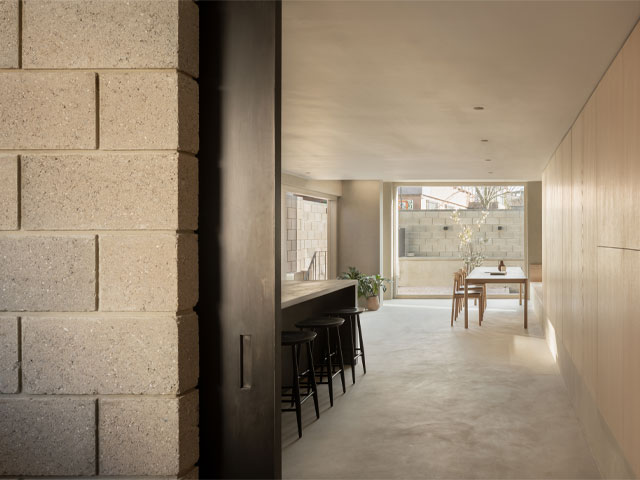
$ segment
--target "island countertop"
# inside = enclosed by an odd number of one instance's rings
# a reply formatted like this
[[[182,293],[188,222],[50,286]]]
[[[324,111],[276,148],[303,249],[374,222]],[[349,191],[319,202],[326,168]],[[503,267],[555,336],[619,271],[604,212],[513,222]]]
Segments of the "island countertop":
[[[308,281],[301,281],[283,280],[281,286],[281,308],[286,308],[339,290],[345,288],[353,286],[357,286],[357,280],[330,280]]]

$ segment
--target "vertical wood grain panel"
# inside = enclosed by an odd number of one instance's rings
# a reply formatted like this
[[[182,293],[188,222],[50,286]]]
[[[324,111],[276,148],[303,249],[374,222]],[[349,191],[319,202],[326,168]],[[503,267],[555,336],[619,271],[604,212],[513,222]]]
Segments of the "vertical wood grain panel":
[[[582,375],[583,363],[583,231],[583,149],[584,122],[581,114],[576,121],[571,131],[571,213],[570,223],[571,236],[569,249],[571,258],[570,265],[571,273],[569,277],[569,282],[571,286],[570,312],[571,336],[571,356],[578,372]]]
[[[623,83],[623,109],[624,131],[623,166],[624,174],[622,178],[618,180],[618,184],[621,188],[624,201],[621,206],[623,217],[623,247],[640,249],[640,29],[636,29],[629,38],[622,52],[623,70],[624,74]]]
[[[572,284],[571,280],[572,270],[571,264],[572,254],[571,250],[572,244],[572,164],[571,137],[571,132],[569,132],[563,141],[560,146],[561,156],[562,161],[560,166],[561,170],[561,209],[560,209],[562,229],[562,243],[561,247],[562,257],[562,267],[560,273],[560,280],[562,284],[561,311],[562,338],[565,346],[570,355],[573,356],[573,323],[572,308]]]
[[[623,320],[623,343],[622,348],[623,356],[622,360],[623,364],[623,391],[622,395],[623,405],[623,425],[622,448],[630,463],[636,472],[640,472],[640,337],[640,294],[640,278],[638,274],[640,270],[640,252],[636,251],[626,250],[623,252],[624,264],[624,276],[625,310]]]
[[[597,332],[598,324],[597,309],[598,305],[597,258],[597,202],[596,173],[597,152],[596,145],[596,111],[595,102],[589,102],[585,107],[581,115],[582,127],[583,183],[583,272],[582,280],[583,296],[583,313],[583,378],[588,388],[595,399],[597,380]]]
[[[547,236],[548,229],[547,224],[549,216],[548,213],[548,171],[546,167],[542,174],[542,206],[541,210],[542,220],[542,265],[548,265],[547,255],[548,241],[548,234]],[[547,301],[548,295],[548,273],[546,268],[542,268],[542,281],[543,303],[543,316],[548,316],[545,305]]]
[[[623,330],[625,309],[625,298],[623,281],[624,251],[620,249],[608,248],[598,248],[598,368],[597,401],[602,414],[617,440],[622,441],[623,423],[623,354],[624,334]]]
[[[613,62],[609,70],[600,83],[595,93],[595,97],[597,112],[597,165],[598,209],[598,245],[624,247],[623,216],[623,206],[626,200],[624,194],[624,183],[623,113],[624,109],[623,88],[623,66],[622,57],[618,56]]]
[[[640,25],[633,33],[605,75],[573,126],[552,157],[543,174],[543,236],[544,310],[556,331],[556,338],[565,348],[631,467],[640,477],[640,250],[640,121]],[[572,390],[574,380],[568,379],[571,395],[580,395],[580,390]],[[597,417],[587,420],[597,424]]]

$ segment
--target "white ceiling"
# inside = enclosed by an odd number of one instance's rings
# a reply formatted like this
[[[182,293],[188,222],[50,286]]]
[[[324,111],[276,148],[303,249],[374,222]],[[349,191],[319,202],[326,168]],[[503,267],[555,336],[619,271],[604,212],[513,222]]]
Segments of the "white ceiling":
[[[640,1],[459,1],[387,2],[285,1],[283,7],[283,127],[282,160],[284,172],[319,179],[447,180],[539,180],[543,168],[640,16]],[[486,106],[484,111],[475,111],[472,106]]]

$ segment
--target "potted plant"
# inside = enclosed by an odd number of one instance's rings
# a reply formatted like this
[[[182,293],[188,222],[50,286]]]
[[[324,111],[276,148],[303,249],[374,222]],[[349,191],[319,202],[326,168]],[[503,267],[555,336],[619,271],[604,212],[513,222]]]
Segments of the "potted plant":
[[[341,279],[352,279],[358,281],[358,298],[364,297],[366,300],[366,308],[373,311],[378,310],[380,306],[380,302],[379,297],[380,293],[386,291],[386,287],[385,282],[389,282],[389,280],[379,275],[368,276],[361,273],[354,267],[348,267],[348,271],[343,273],[338,277]]]

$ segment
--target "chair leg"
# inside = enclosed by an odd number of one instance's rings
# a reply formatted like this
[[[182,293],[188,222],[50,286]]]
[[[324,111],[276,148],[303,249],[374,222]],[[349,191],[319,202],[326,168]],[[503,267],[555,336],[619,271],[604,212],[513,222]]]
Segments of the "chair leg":
[[[453,328],[454,316],[454,312],[457,305],[456,304],[456,300],[455,293],[452,297],[452,301],[451,320],[451,325]]]
[[[342,385],[343,393],[346,393],[345,375],[344,370],[344,363],[341,343],[341,339],[339,331],[339,327],[336,327],[337,341],[337,349],[340,366],[341,381]]]
[[[318,400],[317,385],[315,379],[315,371],[313,361],[311,346],[311,342],[307,342],[307,351],[308,373],[308,380],[311,386],[313,394],[314,405],[317,419],[320,419],[319,404]]]
[[[366,369],[365,352],[362,335],[360,317],[358,313],[357,318],[357,326],[359,338],[360,347],[360,351],[362,360],[364,374],[366,374]]]
[[[295,405],[299,438],[303,437],[302,436],[301,409],[300,387],[299,384],[299,376],[298,378],[299,371],[297,359],[296,345],[292,345],[292,361],[294,369],[294,373],[293,396],[295,400]]]

